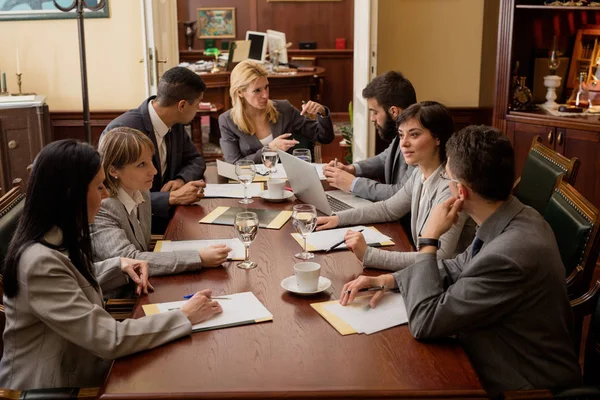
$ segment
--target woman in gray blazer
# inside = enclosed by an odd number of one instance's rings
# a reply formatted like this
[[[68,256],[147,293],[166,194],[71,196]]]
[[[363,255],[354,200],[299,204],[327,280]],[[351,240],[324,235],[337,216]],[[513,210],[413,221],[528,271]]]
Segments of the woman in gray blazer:
[[[242,159],[252,160],[256,163],[262,163],[261,156],[262,147],[267,146],[274,150],[287,151],[295,147],[311,149],[312,155],[315,141],[325,144],[331,143],[334,139],[334,132],[329,110],[321,104],[311,101],[303,105],[300,112],[286,100],[269,100],[269,90],[268,73],[262,65],[252,60],[247,60],[240,63],[232,70],[230,80],[230,91],[233,107],[219,117],[219,124],[221,137],[220,142],[225,161],[232,163]],[[316,120],[305,116],[316,116]]]
[[[418,243],[418,238],[426,223],[432,208],[451,197],[449,181],[443,177],[444,163],[446,159],[445,146],[453,131],[453,122],[448,109],[439,103],[430,101],[414,104],[403,111],[398,120],[398,128],[401,150],[408,165],[418,165],[404,186],[388,200],[374,203],[366,207],[345,211],[329,217],[319,217],[317,230],[327,229],[342,226],[398,220],[409,212],[411,213],[411,229],[414,243]],[[396,271],[415,263],[417,252],[398,252],[382,250],[367,246],[362,233],[348,231],[346,235],[346,244],[362,262],[364,266]],[[475,223],[462,211],[457,221],[449,231],[440,238],[440,247],[437,253],[439,258],[451,258],[468,247],[474,237]]]
[[[214,267],[222,265],[231,249],[225,245],[217,245],[195,251],[153,252],[149,250],[151,238],[151,204],[149,190],[157,171],[152,162],[154,146],[151,140],[141,132],[132,128],[118,127],[106,133],[98,149],[103,158],[103,168],[106,177],[105,184],[110,196],[102,201],[102,205],[90,229],[93,248],[94,261],[101,261],[119,256],[148,261],[150,266],[150,276],[172,274],[199,269],[203,266]]]
[[[103,280],[94,275],[91,263],[92,255],[88,223],[92,221],[107,193],[103,185],[104,175],[99,154],[90,146],[73,140],[63,140],[49,144],[37,156],[30,176],[24,210],[2,269],[6,318],[3,356],[0,362],[0,387],[22,390],[59,387],[88,387],[101,385],[113,359],[158,346],[191,333],[192,325],[205,320],[222,311],[218,303],[210,300],[210,291],[198,292],[178,310],[119,322],[112,318],[103,308],[102,289],[113,289],[117,281],[125,282],[119,258],[114,259],[112,268],[107,265]],[[144,287],[148,288],[147,275],[130,270],[132,279]]]

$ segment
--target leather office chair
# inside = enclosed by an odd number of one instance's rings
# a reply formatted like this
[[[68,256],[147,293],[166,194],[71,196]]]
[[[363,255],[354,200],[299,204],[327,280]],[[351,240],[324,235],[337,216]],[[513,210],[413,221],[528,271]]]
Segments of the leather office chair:
[[[563,263],[566,269],[568,293],[571,298],[579,296],[588,290],[600,250],[600,212],[574,188],[564,181],[564,177],[560,176],[544,211],[544,218],[552,228],[555,235]]]
[[[515,184],[514,194],[521,202],[534,208],[542,215],[544,211],[558,177],[562,174],[566,175],[564,181],[573,185],[576,177],[579,166],[579,160],[576,158],[569,159],[561,155],[541,144],[541,137],[535,136],[529,151],[521,176]]]
[[[600,368],[600,282],[596,282],[595,286],[582,296],[570,302],[573,311],[576,343],[575,343],[577,354],[579,351],[583,321],[586,316],[591,315],[590,324],[586,341],[583,372],[583,383],[585,386],[558,391],[553,392],[548,390],[533,390],[511,391],[505,392],[504,400],[545,399],[581,400],[596,399],[600,399],[600,375],[598,375]]]

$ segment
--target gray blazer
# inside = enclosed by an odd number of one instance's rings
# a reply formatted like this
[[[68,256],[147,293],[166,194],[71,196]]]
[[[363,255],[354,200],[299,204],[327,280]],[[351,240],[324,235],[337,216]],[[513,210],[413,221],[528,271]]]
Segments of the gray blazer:
[[[121,201],[116,197],[110,197],[103,200],[101,208],[90,227],[90,233],[93,247],[94,261],[98,262],[116,257],[125,257],[149,261],[150,276],[166,275],[201,269],[201,260],[197,251],[183,251],[156,253],[148,251],[151,238],[151,208],[150,193],[146,191],[141,193],[145,201],[138,206],[139,222],[134,213],[130,215]]]
[[[25,249],[19,262],[18,271],[19,293],[14,299],[5,297],[6,325],[4,332],[4,352],[0,365],[0,387],[23,390],[39,388],[101,386],[113,359],[158,346],[191,333],[191,322],[179,311],[171,312],[118,322],[103,309],[102,290],[96,290],[78,271],[70,261],[67,254],[37,243]],[[49,243],[60,244],[62,237],[57,229],[51,238],[45,237]],[[114,273],[122,274],[121,270],[113,269]]]
[[[418,339],[438,338],[454,335],[459,339],[489,394],[495,396],[506,390],[567,388],[580,385],[581,373],[570,334],[572,314],[565,286],[565,269],[551,228],[535,210],[522,204],[516,198],[512,197],[483,223],[476,234],[484,243],[477,255],[472,257],[471,247],[452,260],[437,260],[432,254],[419,254],[415,265],[394,274],[399,288],[404,296],[410,331]]]
[[[317,141],[323,144],[331,143],[335,136],[328,108],[326,117],[318,116],[316,121],[300,115],[299,111],[286,100],[273,100],[279,115],[276,123],[270,125],[273,139],[285,133],[292,133],[294,138],[302,143],[309,141],[313,143]],[[255,135],[250,135],[242,132],[233,121],[231,115],[231,109],[219,116],[219,125],[221,136],[220,143],[225,161],[231,163],[244,159],[252,160],[257,164],[262,163],[261,153],[263,145]]]
[[[440,166],[429,178],[428,187],[422,198],[421,195],[423,186],[421,169],[416,168],[407,182],[396,194],[387,200],[371,204],[367,206],[338,213],[340,226],[394,221],[398,220],[411,211],[411,230],[414,242],[417,243],[417,239],[425,226],[431,210],[438,204],[448,199],[451,195],[447,180],[440,178],[440,172],[444,166]],[[475,229],[475,225],[472,219],[462,211],[457,222],[440,238],[441,246],[437,253],[439,258],[450,258],[463,251],[472,241]],[[413,264],[418,252],[400,252],[384,250],[372,247],[368,247],[363,260],[363,266],[396,271]]]
[[[354,163],[357,179],[352,189],[352,193],[357,196],[373,201],[381,201],[386,200],[398,192],[410,177],[415,167],[407,165],[400,147],[400,140],[397,135],[389,146],[381,153],[365,160]],[[383,179],[383,183],[376,180]]]

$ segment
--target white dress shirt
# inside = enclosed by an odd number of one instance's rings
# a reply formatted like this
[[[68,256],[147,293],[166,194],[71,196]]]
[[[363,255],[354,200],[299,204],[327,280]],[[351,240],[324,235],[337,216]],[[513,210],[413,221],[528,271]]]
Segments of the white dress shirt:
[[[161,175],[164,180],[164,176],[167,166],[167,148],[165,138],[166,134],[169,132],[169,128],[162,120],[158,115],[155,110],[153,106],[153,100],[148,103],[148,109],[154,132],[156,138],[161,171]]]
[[[118,189],[117,197],[121,203],[125,206],[128,215],[132,215],[132,211],[135,216],[139,221],[138,205],[145,202],[142,195],[140,191],[136,191],[133,193],[133,197],[128,194],[122,187]]]

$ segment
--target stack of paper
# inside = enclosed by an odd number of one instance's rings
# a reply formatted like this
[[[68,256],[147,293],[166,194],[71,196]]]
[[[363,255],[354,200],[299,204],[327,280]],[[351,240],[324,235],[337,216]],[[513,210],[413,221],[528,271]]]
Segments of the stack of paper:
[[[245,260],[245,248],[242,242],[236,238],[231,238],[227,239],[194,240],[176,241],[162,240],[157,242],[153,252],[195,251],[204,248],[206,248],[213,245],[224,244],[232,249],[227,258],[231,260]]]
[[[218,296],[228,298],[224,300],[217,300],[222,308],[223,312],[201,323],[192,326],[192,331],[196,332],[230,327],[264,322],[273,320],[273,316],[256,297],[252,292],[245,292],[241,293],[226,295],[220,295]],[[160,313],[167,312],[179,309],[187,301],[176,301],[173,302],[143,305],[143,309],[146,315],[150,315]]]
[[[266,181],[269,179],[287,179],[287,174],[282,164],[277,164],[275,172],[270,172],[268,168],[262,164],[256,164],[255,167],[257,174],[255,175],[254,182],[261,182]],[[218,175],[225,177],[232,180],[237,180],[237,176],[235,173],[235,165],[224,162],[217,159],[217,169]],[[328,164],[316,163],[311,164],[314,166],[321,180],[327,180],[323,173],[323,167]]]
[[[207,184],[204,190],[204,196],[207,198],[221,197],[222,198],[244,198],[244,188],[243,184]],[[261,192],[265,189],[263,183],[251,183],[248,187],[247,191],[248,193],[248,197],[259,197]]]
[[[370,307],[369,302],[372,296],[367,296],[357,297],[350,305],[343,306],[336,300],[322,303],[310,304],[316,310],[343,335],[355,333],[361,333],[370,334],[396,326],[407,323],[408,319],[402,295],[399,293],[386,293],[374,309]]]
[[[350,230],[357,232],[362,229],[365,240],[369,246],[387,246],[394,245],[390,237],[381,233],[374,227],[368,227],[360,225],[362,226],[357,226],[333,229],[316,232],[312,232],[307,238],[307,251],[322,251],[327,250],[334,245],[344,240],[345,234]],[[303,247],[303,240],[300,234],[296,233],[291,234],[298,243]],[[335,248],[338,249],[346,249],[346,244],[342,244]]]

